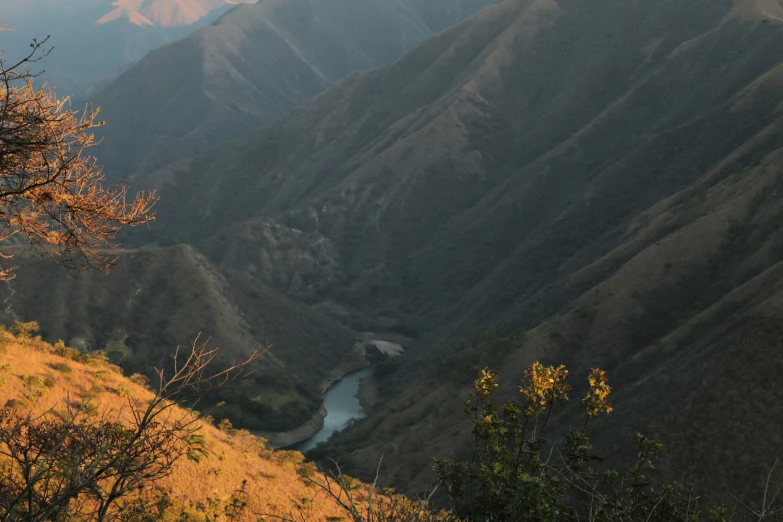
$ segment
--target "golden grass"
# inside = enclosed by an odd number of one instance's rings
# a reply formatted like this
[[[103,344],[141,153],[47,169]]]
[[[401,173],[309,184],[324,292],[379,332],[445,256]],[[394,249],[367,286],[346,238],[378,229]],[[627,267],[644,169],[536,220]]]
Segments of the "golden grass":
[[[294,464],[288,457],[301,459],[301,455],[291,452],[276,452],[263,447],[263,439],[241,430],[222,431],[204,421],[202,432],[206,439],[207,456],[199,462],[183,459],[178,462],[174,473],[157,485],[175,501],[216,520],[214,510],[222,510],[246,479],[247,506],[239,520],[258,520],[260,512],[291,516],[296,512],[294,504],[305,498],[315,498],[309,512],[313,521],[340,519],[342,514],[335,504],[298,480]],[[117,414],[127,410],[128,397],[119,396],[118,387],[127,387],[131,398],[144,400],[152,396],[150,391],[132,382],[105,364],[85,364],[51,353],[53,346],[39,340],[18,340],[9,332],[0,329],[0,409],[4,406],[25,412],[31,409],[37,412],[64,405],[67,400],[83,400],[94,394],[99,411],[111,411]],[[40,389],[40,397],[30,393],[36,388]],[[178,414],[187,415],[186,411],[178,408]]]

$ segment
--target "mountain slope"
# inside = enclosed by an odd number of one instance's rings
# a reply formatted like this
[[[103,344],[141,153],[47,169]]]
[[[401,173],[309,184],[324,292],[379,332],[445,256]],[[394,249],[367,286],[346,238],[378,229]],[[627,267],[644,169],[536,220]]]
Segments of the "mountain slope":
[[[71,278],[47,259],[37,259],[20,248],[13,253],[20,263],[17,278],[3,285],[4,323],[39,320],[44,339],[54,342],[61,339],[84,350],[102,349],[112,342],[125,343],[132,354],[118,362],[129,372],[150,373],[153,367],[165,366],[176,347],[187,345],[199,334],[221,348],[222,361],[234,360],[271,345],[251,378],[227,391],[231,397],[218,397],[228,403],[222,413],[244,427],[273,431],[290,429],[304,423],[319,409],[321,382],[350,355],[354,342],[353,334],[332,321],[253,282],[219,275],[208,261],[188,246],[119,252],[118,265],[108,277],[94,272]]]
[[[296,456],[288,452],[274,452],[264,447],[264,441],[244,431],[216,429],[205,417],[198,435],[203,436],[203,449],[207,452],[197,462],[184,457],[174,465],[173,473],[148,486],[154,491],[167,495],[172,504],[165,520],[187,520],[191,521],[222,520],[234,500],[240,500],[246,504],[243,509],[234,510],[231,520],[256,521],[260,513],[270,513],[290,517],[298,516],[297,503],[313,493],[299,479],[295,469]],[[56,413],[63,411],[66,402],[75,403],[91,401],[96,410],[110,419],[128,421],[128,400],[146,401],[152,397],[152,392],[96,361],[80,362],[55,354],[55,347],[41,341],[16,339],[6,331],[0,331],[0,378],[0,408],[11,415],[34,413],[33,420],[51,408]],[[320,519],[339,519],[341,508],[324,496],[309,507],[309,514]],[[176,406],[168,420],[187,418],[184,410]],[[245,493],[238,497],[237,492],[242,487]]]
[[[3,13],[4,24],[15,29],[10,32],[3,32],[2,48],[7,49],[12,58],[29,52],[29,43],[36,37],[39,41],[51,34],[47,48],[54,48],[50,55],[36,69],[45,71],[39,80],[55,86],[59,96],[79,96],[92,84],[114,76],[154,48],[181,37],[197,27],[211,22],[237,4],[248,0],[84,0],[63,3],[58,0],[0,0],[0,9]]]
[[[249,129],[259,127],[304,102],[350,72],[387,65],[440,28],[458,21],[495,0],[469,0],[456,7],[445,1],[375,0],[267,0],[256,5],[243,6],[224,16],[214,25],[200,29],[182,40],[154,51],[93,98],[107,120],[103,144],[95,151],[111,177],[117,178],[148,171],[240,135]]]
[[[510,0],[485,10],[457,27],[433,37],[388,68],[351,76],[267,128],[155,173],[143,182],[162,188],[156,235],[196,244],[225,271],[260,280],[364,328],[418,332],[417,357],[405,371],[417,372],[442,341],[494,325],[501,334],[531,331],[512,353],[485,358],[517,379],[524,364],[539,358],[568,364],[577,376],[592,366],[606,367],[615,378],[618,429],[602,433],[604,447],[617,448],[618,439],[638,429],[658,436],[671,447],[668,463],[714,487],[755,488],[759,472],[779,450],[780,389],[754,392],[754,410],[742,410],[740,393],[717,394],[735,359],[742,357],[752,375],[782,365],[777,340],[781,189],[783,30],[773,3],[702,0],[687,2]],[[336,439],[358,466],[391,440],[399,450],[397,484],[409,484],[443,449],[458,448],[459,414],[467,374],[454,381],[437,372],[423,377],[365,422]],[[718,467],[710,443],[725,447],[725,459],[742,459],[743,469]],[[676,434],[660,418],[678,425]]]

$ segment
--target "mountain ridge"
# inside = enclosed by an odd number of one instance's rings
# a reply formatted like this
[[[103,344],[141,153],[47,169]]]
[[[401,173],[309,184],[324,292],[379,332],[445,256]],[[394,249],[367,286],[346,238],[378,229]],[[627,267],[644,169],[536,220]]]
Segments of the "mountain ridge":
[[[411,487],[427,485],[430,455],[461,452],[459,440],[469,425],[457,416],[471,376],[459,372],[455,380],[424,369],[447,355],[506,369],[504,377],[516,383],[523,367],[537,359],[566,365],[577,374],[599,365],[615,376],[617,430],[599,428],[598,446],[615,452],[624,436],[639,430],[659,438],[669,450],[665,467],[688,461],[687,478],[702,480],[710,491],[754,489],[767,452],[780,449],[775,438],[778,388],[753,393],[756,414],[743,413],[739,394],[710,394],[731,371],[732,360],[745,350],[751,373],[778,367],[777,281],[781,239],[775,225],[780,216],[781,76],[783,28],[772,16],[757,20],[736,15],[734,1],[580,3],[514,0],[485,9],[466,22],[429,39],[389,67],[350,76],[270,126],[136,180],[143,185],[160,181],[162,200],[156,237],[192,242],[224,271],[257,279],[361,330],[398,330],[419,335],[407,358],[379,387],[394,390],[368,419],[338,435],[320,454],[338,455],[363,472],[384,449],[395,454],[391,481]],[[511,352],[464,349],[455,339],[491,327],[512,341]],[[742,456],[749,465],[731,476],[709,451],[714,442],[729,459],[740,459],[739,448],[755,447]],[[736,412],[721,431],[703,432],[721,410]],[[575,412],[568,410],[554,423],[564,430]],[[669,419],[679,427],[676,433],[656,419]],[[769,298],[755,303],[752,292],[763,292]],[[669,401],[683,401],[676,411],[665,408]],[[757,336],[766,344],[749,348]]]
[[[103,134],[104,141],[96,151],[112,180],[147,173],[205,148],[241,135],[245,131],[262,126],[319,93],[351,72],[387,65],[428,37],[445,22],[425,22],[424,4],[431,10],[449,3],[400,0],[391,2],[347,0],[328,2],[324,0],[266,1],[259,4],[243,5],[221,17],[214,25],[202,28],[183,39],[152,53],[91,99],[101,107],[108,123]],[[464,17],[496,0],[468,0],[462,9],[445,18]],[[152,83],[151,77],[161,79]]]

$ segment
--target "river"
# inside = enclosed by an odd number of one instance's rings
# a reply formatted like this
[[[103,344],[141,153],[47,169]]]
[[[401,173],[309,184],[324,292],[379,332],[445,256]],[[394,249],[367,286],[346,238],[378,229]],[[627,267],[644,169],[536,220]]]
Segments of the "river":
[[[372,373],[373,368],[365,368],[344,376],[343,378],[327,390],[324,397],[324,406],[327,412],[323,427],[313,436],[290,447],[290,448],[301,452],[305,452],[313,448],[320,442],[325,442],[333,433],[345,429],[349,421],[353,418],[359,419],[365,417],[366,413],[362,408],[357,397],[361,380]]]

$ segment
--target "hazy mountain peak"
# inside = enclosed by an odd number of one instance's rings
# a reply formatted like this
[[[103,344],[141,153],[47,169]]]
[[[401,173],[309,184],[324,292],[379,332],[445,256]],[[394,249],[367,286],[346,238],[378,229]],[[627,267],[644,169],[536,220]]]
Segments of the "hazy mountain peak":
[[[192,25],[216,9],[229,5],[235,5],[241,3],[255,3],[256,0],[115,0],[112,4],[115,8],[109,13],[98,19],[95,23],[100,24],[123,18],[135,25],[156,25],[162,28]]]
[[[124,19],[135,25],[142,26],[151,26],[155,25],[154,23],[139,13],[135,11],[122,7],[118,7],[96,21],[97,24],[102,24],[111,22],[117,20]]]

